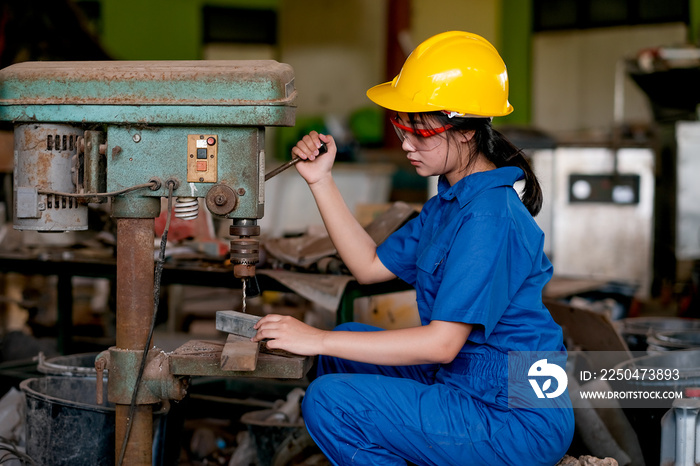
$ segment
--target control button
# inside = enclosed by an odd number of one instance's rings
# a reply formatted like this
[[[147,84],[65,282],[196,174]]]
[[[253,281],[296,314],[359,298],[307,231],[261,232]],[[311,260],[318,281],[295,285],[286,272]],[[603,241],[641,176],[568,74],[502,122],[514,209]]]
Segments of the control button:
[[[207,161],[205,160],[201,160],[203,161],[198,160],[197,163],[197,171],[207,171]]]
[[[207,139],[207,143],[209,146],[213,146],[216,142],[216,139],[213,137],[208,137]]]
[[[197,151],[197,159],[207,159],[207,152],[206,148],[202,149],[203,148],[198,148]]]

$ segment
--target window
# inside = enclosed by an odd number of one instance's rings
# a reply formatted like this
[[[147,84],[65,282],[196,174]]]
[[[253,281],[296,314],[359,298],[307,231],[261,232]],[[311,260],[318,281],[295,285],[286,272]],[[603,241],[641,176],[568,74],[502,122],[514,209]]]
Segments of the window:
[[[204,43],[233,43],[264,44],[275,45],[277,41],[277,11],[269,9],[257,9],[205,6],[203,10],[204,28]]]
[[[582,29],[617,26],[675,22],[689,23],[689,11],[688,0],[666,0],[662,1],[654,0],[534,0],[533,26],[534,31],[574,29]]]

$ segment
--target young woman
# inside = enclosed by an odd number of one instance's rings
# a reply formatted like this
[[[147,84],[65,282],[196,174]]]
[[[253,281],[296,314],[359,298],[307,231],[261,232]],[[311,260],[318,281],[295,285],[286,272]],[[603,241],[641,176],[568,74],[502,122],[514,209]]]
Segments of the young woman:
[[[310,187],[333,243],[354,277],[361,283],[376,283],[397,277],[415,286],[421,327],[385,331],[353,322],[331,331],[316,329],[288,316],[268,315],[259,321],[254,341],[269,339],[268,346],[304,355],[319,355],[318,376],[309,386],[302,407],[308,431],[333,464],[390,465],[412,463],[420,465],[481,464],[554,464],[565,454],[573,436],[574,421],[568,394],[545,400],[552,403],[545,408],[523,401],[528,394],[509,388],[509,355],[545,351],[564,352],[562,333],[542,303],[542,289],[552,275],[552,266],[543,252],[543,234],[532,217],[541,209],[542,196],[537,180],[521,152],[490,126],[492,117],[510,114],[507,71],[496,49],[481,36],[455,31],[436,35],[420,45],[408,58],[397,78],[368,90],[370,100],[394,112],[390,118],[409,160],[420,176],[439,176],[438,194],[425,204],[420,214],[377,247],[348,209],[333,180],[331,169],[336,149],[332,136],[310,132],[291,151],[307,161],[295,165]],[[525,370],[517,385],[535,395],[526,379],[529,363],[517,369]],[[524,177],[522,200],[512,185]],[[327,143],[328,153],[317,158],[321,142]]]

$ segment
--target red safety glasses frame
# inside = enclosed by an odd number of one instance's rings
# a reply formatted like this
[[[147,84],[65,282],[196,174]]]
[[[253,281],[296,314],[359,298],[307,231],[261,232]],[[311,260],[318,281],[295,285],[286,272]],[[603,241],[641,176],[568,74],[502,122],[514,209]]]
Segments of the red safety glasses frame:
[[[394,115],[390,120],[394,127],[410,133],[423,138],[427,138],[444,132],[452,128],[454,126],[450,124],[441,127],[428,129],[414,128],[410,126],[407,126],[399,122],[398,115]]]

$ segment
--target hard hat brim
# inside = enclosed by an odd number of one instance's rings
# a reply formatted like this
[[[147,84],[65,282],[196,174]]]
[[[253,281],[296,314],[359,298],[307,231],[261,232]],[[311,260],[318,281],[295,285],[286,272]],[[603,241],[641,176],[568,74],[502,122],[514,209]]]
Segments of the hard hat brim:
[[[420,113],[446,110],[459,111],[459,109],[446,109],[441,106],[432,105],[427,103],[418,103],[404,96],[397,91],[393,81],[391,81],[374,86],[367,90],[366,94],[368,98],[376,104],[384,108],[398,112],[413,113]],[[509,114],[514,110],[511,104],[507,102],[507,108],[500,112],[492,112],[498,114],[481,114],[469,113],[464,116],[482,118],[504,116]]]
[[[367,90],[366,94],[368,98],[381,107],[398,112],[415,113],[437,111],[441,109],[438,107],[426,104],[420,104],[402,96],[395,88],[392,82],[387,82],[375,86]]]

